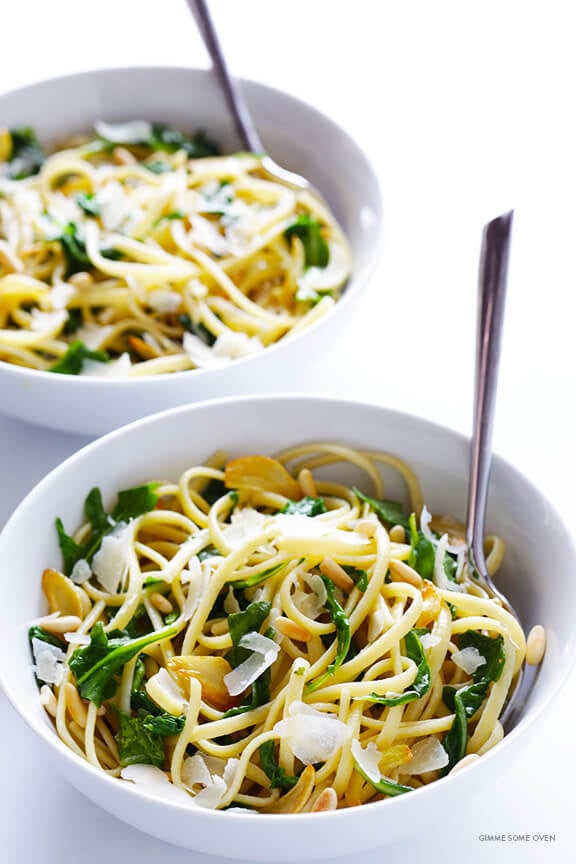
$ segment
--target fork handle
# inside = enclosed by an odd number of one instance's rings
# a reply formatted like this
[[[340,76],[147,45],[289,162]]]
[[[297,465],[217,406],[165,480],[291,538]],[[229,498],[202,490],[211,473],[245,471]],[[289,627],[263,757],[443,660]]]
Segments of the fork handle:
[[[488,575],[483,547],[485,519],[492,452],[491,446],[504,309],[511,229],[513,217],[513,210],[487,223],[484,230],[479,277],[479,303],[476,370],[475,405],[470,460],[470,477],[467,524],[467,542],[472,554],[472,558],[484,579]]]
[[[231,113],[243,148],[247,151],[259,154],[264,154],[264,149],[260,138],[253,122],[242,93],[230,74],[208,6],[205,0],[187,0],[188,5],[196,21],[200,33],[212,61],[213,67],[224,95],[226,102]]]

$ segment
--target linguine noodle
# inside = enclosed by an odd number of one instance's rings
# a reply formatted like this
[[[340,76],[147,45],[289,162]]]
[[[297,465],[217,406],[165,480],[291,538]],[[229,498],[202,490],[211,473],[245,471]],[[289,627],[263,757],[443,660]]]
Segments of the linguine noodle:
[[[357,451],[341,445],[318,443],[293,448],[275,457],[249,456],[229,461],[218,452],[205,465],[190,467],[174,482],[159,482],[120,493],[114,509],[106,515],[97,489],[89,494],[85,508],[87,522],[70,538],[59,521],[57,526],[67,574],[46,569],[42,581],[51,614],[35,624],[30,633],[42,700],[63,742],[92,765],[160,797],[209,808],[243,808],[265,813],[316,811],[350,807],[409,792],[453,770],[467,756],[484,754],[504,736],[499,717],[525,656],[525,637],[517,620],[478,586],[469,572],[462,526],[446,516],[432,517],[424,506],[417,478],[405,463],[389,454]],[[387,500],[380,467],[399,472],[406,488],[406,504]],[[334,481],[342,471],[336,463],[350,464],[363,478],[360,490]],[[498,568],[504,553],[502,539],[485,539],[490,573]]]

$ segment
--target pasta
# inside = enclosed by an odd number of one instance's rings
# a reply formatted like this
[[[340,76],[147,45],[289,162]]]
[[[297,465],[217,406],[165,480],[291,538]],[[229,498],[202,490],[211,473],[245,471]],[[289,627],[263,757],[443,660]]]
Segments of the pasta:
[[[33,625],[30,634],[42,701],[64,743],[94,766],[154,794],[200,807],[249,809],[263,813],[312,812],[351,807],[407,793],[429,783],[494,746],[503,736],[500,714],[524,660],[526,642],[520,623],[469,576],[462,526],[447,517],[432,517],[423,504],[418,480],[406,464],[390,454],[359,451],[337,444],[311,443],[271,456],[243,456],[230,461],[218,451],[205,464],[187,468],[176,482],[160,481],[121,492],[112,511],[106,514],[98,488],[90,491],[85,504],[86,522],[71,538],[59,519],[57,525],[66,573],[47,568],[41,580],[51,613]],[[386,499],[383,478],[390,469],[401,474],[407,491],[407,505]],[[335,482],[337,462],[353,467],[372,494]],[[505,552],[501,538],[486,537],[489,571],[496,571]]]
[[[0,360],[38,370],[94,376],[139,376],[218,367],[258,352],[301,331],[327,313],[336,302],[351,272],[350,246],[332,214],[317,196],[267,180],[258,156],[246,153],[219,157],[216,146],[201,133],[192,138],[166,126],[141,122],[119,125],[96,123],[97,139],[77,139],[45,158],[31,129],[0,130]]]

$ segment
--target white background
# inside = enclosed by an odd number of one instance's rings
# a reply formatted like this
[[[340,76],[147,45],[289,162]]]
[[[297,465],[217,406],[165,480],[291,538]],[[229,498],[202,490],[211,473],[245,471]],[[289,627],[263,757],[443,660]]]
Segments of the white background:
[[[495,447],[542,488],[572,527],[576,523],[574,443],[576,436],[575,264],[576,58],[571,2],[469,2],[377,0],[212,0],[211,9],[236,73],[278,86],[320,107],[352,132],[368,152],[379,173],[385,202],[386,232],[379,268],[346,333],[314,370],[294,370],[293,388],[365,398],[425,416],[465,432],[470,429],[477,261],[482,223],[504,208],[517,207]],[[519,762],[471,801],[438,818],[438,828],[401,844],[362,856],[363,864],[436,858],[446,862],[568,862],[574,860],[576,833],[574,806],[576,678],[573,674]],[[5,90],[46,77],[95,67],[145,64],[207,65],[207,59],[183,0],[101,0],[91,3],[68,0],[3,0],[0,21],[0,88]],[[146,864],[218,864],[218,860],[165,845],[125,826],[89,803],[57,776],[49,774],[36,743],[0,693],[0,843],[2,861],[26,864],[40,860],[62,864],[101,860]],[[0,525],[40,476],[88,440],[45,431],[0,417]],[[481,843],[479,834],[556,834],[555,843]]]

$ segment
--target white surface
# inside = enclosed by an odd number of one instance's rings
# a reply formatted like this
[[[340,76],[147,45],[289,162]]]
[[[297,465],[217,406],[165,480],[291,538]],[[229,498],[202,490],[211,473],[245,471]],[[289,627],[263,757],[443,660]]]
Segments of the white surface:
[[[295,371],[294,388],[367,398],[432,418],[466,432],[469,428],[477,258],[481,223],[504,207],[518,205],[495,446],[544,490],[572,527],[576,520],[573,443],[576,437],[574,386],[576,359],[573,333],[575,266],[573,261],[576,133],[571,107],[576,73],[571,3],[422,2],[295,0],[263,18],[264,0],[213,0],[212,7],[237,73],[263,79],[312,101],[351,130],[371,152],[384,188],[388,231],[385,255],[363,305],[351,316],[348,330],[316,369]],[[452,813],[435,829],[392,848],[362,856],[366,864],[394,860],[425,860],[436,843],[445,862],[570,862],[576,840],[572,787],[576,758],[568,727],[576,709],[576,679],[574,675],[533,741],[531,752],[490,789],[482,789],[471,813]],[[82,10],[70,0],[44,3],[21,0],[3,10],[2,30],[12,33],[3,43],[0,65],[5,90],[43,77],[106,65],[197,63],[205,59],[182,0],[161,4],[147,0],[106,0]],[[33,739],[0,695],[0,723],[4,745],[0,781],[2,858],[29,864],[39,859],[62,862],[108,860],[218,864],[215,860],[171,847],[125,827],[85,800],[46,766]],[[0,519],[4,520],[34,482],[84,441],[0,419]],[[481,842],[479,834],[556,834],[555,842]]]
[[[549,638],[545,658],[520,721],[501,744],[472,767],[409,795],[372,807],[357,807],[322,818],[270,816],[259,818],[256,830],[253,816],[225,816],[203,809],[181,808],[159,798],[153,800],[76,758],[58,738],[39,703],[37,688],[30,673],[30,657],[24,634],[29,623],[45,611],[37,579],[45,566],[58,563],[60,556],[52,519],[57,513],[66,525],[78,524],[86,490],[98,485],[106,503],[118,488],[128,488],[151,478],[174,479],[217,446],[233,457],[252,452],[270,453],[324,437],[370,450],[382,448],[401,457],[415,470],[431,512],[459,513],[464,507],[468,450],[465,437],[423,420],[375,406],[317,397],[284,395],[276,397],[248,397],[191,405],[148,418],[93,443],[51,473],[24,502],[0,536],[0,572],[11,571],[12,581],[5,585],[0,613],[0,657],[11,659],[0,667],[0,684],[48,748],[53,766],[93,801],[134,826],[182,846],[254,861],[298,862],[317,855],[360,854],[386,837],[389,844],[411,834],[414,824],[429,826],[440,812],[451,813],[499,777],[527,753],[549,701],[566,678],[565,664],[573,664],[576,648],[572,611],[576,606],[576,544],[540,493],[502,460],[494,461],[487,529],[506,537],[507,555],[498,581],[529,629],[536,622],[544,624]],[[326,477],[353,485],[365,483],[363,474],[334,465]],[[386,494],[393,498],[404,496],[403,482],[386,473]],[[540,521],[546,525],[547,547],[531,528]],[[541,574],[548,569],[549,592],[542,589]],[[34,525],[34,543],[27,542]],[[164,449],[158,442],[170,442]]]
[[[343,297],[329,313],[302,331],[263,351],[222,366],[167,375],[116,377],[55,375],[0,362],[0,394],[8,414],[22,420],[82,434],[101,434],[150,413],[194,401],[269,388],[268,378],[278,387],[289,386],[295,359],[304,368],[323,353],[346,324],[351,304],[356,303],[376,260],[382,224],[382,202],[374,172],[366,157],[346,132],[315,109],[275,89],[248,82],[243,89],[265,143],[282,163],[310,178],[324,192],[350,241],[355,266]],[[88,129],[97,117],[120,122],[127,117],[151,117],[179,128],[198,127],[208,129],[226,153],[238,147],[216,82],[210,70],[162,69],[114,69],[59,78],[0,97],[0,116],[8,128],[28,123],[35,117],[39,140],[51,142],[60,136]],[[327,154],[321,149],[327,139],[331,143]]]

